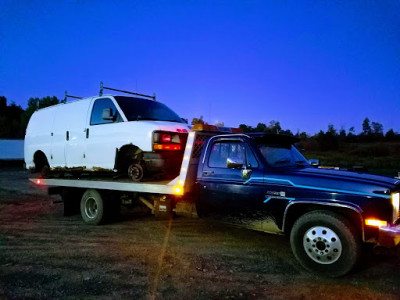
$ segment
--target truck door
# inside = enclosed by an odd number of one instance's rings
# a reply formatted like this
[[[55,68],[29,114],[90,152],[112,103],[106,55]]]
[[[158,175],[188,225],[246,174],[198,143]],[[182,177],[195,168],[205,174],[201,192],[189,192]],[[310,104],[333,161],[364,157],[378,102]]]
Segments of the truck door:
[[[93,104],[88,124],[85,132],[86,146],[86,167],[94,169],[103,169],[112,170],[114,167],[117,148],[121,146],[121,141],[126,133],[121,126],[123,124],[123,120],[114,103],[110,98],[101,98],[95,100]]]
[[[239,223],[253,217],[262,210],[262,206],[264,198],[263,171],[252,150],[247,142],[240,140],[220,140],[211,143],[207,150],[207,153],[199,179],[201,203],[202,207],[207,214],[223,219],[228,218],[230,222]],[[232,166],[232,162],[237,164],[237,168]],[[231,163],[229,167],[227,163],[228,159]]]

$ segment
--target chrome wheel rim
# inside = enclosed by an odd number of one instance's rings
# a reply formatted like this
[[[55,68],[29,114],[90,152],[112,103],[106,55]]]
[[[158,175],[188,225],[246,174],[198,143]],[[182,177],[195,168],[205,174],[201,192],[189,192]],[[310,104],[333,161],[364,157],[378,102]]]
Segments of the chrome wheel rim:
[[[340,239],[334,231],[329,228],[321,226],[316,226],[318,227],[313,227],[306,231],[303,238],[303,243],[304,249],[308,256],[314,261],[320,264],[331,264],[337,261],[341,255],[342,251],[342,244]]]
[[[139,178],[140,174],[140,172],[139,168],[133,165],[130,165],[128,171],[128,173],[129,177],[134,178],[134,179]]]
[[[141,171],[138,165],[134,164],[133,164],[128,167],[128,176],[133,179],[135,180],[139,179],[141,175]]]
[[[85,202],[85,213],[88,218],[92,219],[96,217],[98,210],[97,204],[94,198],[90,197]]]

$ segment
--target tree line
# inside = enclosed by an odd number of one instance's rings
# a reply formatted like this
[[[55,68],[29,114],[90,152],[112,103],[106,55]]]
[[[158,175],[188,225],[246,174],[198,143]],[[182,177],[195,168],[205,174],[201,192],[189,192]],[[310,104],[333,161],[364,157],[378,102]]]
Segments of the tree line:
[[[279,121],[272,120],[267,124],[259,122],[255,127],[244,124],[238,125],[245,133],[252,132],[263,132],[271,134],[283,134],[295,136],[301,140],[307,148],[314,150],[326,151],[339,149],[340,143],[358,143],[389,142],[400,141],[400,134],[391,129],[385,132],[382,123],[371,121],[366,117],[362,123],[362,131],[356,135],[354,127],[346,131],[343,127],[339,131],[331,123],[328,127],[326,131],[320,130],[316,135],[309,135],[305,132],[298,132],[294,133],[287,129],[283,129]],[[61,102],[56,96],[49,96],[41,98],[29,98],[26,110],[12,102],[8,105],[6,97],[0,95],[0,138],[24,138],[26,128],[31,116],[37,109],[60,103]],[[191,124],[193,125],[198,123],[207,124],[203,119],[203,115],[198,118],[193,118]],[[223,122],[213,125],[224,126]]]

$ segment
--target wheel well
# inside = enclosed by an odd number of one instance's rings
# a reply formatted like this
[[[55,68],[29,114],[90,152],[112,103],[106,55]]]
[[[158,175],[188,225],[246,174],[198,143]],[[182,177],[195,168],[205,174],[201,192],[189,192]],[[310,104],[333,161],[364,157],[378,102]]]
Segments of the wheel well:
[[[364,241],[364,230],[362,217],[360,213],[350,208],[346,207],[330,205],[318,204],[300,203],[290,206],[286,212],[283,222],[283,230],[286,234],[290,233],[293,226],[297,219],[303,215],[311,211],[320,210],[336,213],[344,217],[349,220],[354,227],[362,236]]]
[[[34,155],[33,160],[35,166],[35,170],[38,171],[40,171],[45,165],[49,165],[48,160],[46,156],[43,151],[37,150]]]
[[[142,150],[136,146],[132,144],[128,144],[130,145],[125,145],[116,151],[116,156],[115,165],[117,170],[122,171],[120,170],[125,170],[127,167],[127,159],[131,158],[135,158],[135,156],[139,156],[142,152]]]

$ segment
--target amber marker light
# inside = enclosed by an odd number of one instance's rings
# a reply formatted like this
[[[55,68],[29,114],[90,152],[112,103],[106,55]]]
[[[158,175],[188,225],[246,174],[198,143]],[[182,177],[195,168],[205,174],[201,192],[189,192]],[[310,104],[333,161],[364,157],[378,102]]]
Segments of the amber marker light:
[[[184,194],[183,193],[183,187],[181,186],[175,186],[174,188],[175,194],[180,195]]]
[[[393,193],[391,197],[392,197],[393,213],[393,221],[398,220],[396,219],[400,218],[400,195],[397,191],[396,193]]]
[[[365,224],[369,226],[382,227],[387,226],[387,222],[385,221],[378,220],[374,219],[366,219],[365,222]]]

